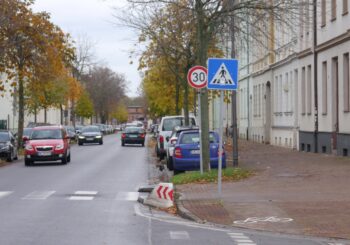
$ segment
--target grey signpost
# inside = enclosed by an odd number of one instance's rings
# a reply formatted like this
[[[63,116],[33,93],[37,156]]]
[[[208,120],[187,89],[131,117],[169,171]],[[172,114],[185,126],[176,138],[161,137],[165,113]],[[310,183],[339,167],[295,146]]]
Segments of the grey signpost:
[[[201,88],[203,88],[207,86],[207,70],[205,67],[201,66],[195,66],[190,69],[189,70],[187,76],[187,80],[190,86],[196,89],[197,89],[198,99],[199,124],[200,125],[199,129],[200,149],[200,171],[202,175],[203,173],[203,166],[202,145],[201,136],[202,132],[201,111],[200,107],[201,101]]]
[[[220,90],[219,118],[219,148],[218,152],[219,156],[218,169],[218,191],[220,197],[222,193],[222,168],[223,146],[223,110],[224,90],[236,90],[238,83],[238,60],[231,59],[208,58],[208,79],[207,88],[213,90]]]

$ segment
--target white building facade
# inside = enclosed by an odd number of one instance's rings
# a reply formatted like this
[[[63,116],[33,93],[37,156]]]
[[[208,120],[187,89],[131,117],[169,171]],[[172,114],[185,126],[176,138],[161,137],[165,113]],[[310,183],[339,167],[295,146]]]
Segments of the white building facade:
[[[239,47],[237,58],[240,62],[239,83],[237,94],[238,134],[240,138],[309,152],[332,153],[346,156],[350,154],[350,84],[349,80],[350,26],[350,19],[349,12],[350,0],[317,0],[316,14],[311,0],[308,4],[301,4],[298,16],[292,14],[285,16],[294,25],[289,25],[272,18],[267,18],[265,23],[260,24],[266,31],[266,36],[260,36],[258,42],[249,36]],[[254,36],[254,27],[250,26],[251,30],[244,32]],[[313,16],[317,16],[315,26]]]

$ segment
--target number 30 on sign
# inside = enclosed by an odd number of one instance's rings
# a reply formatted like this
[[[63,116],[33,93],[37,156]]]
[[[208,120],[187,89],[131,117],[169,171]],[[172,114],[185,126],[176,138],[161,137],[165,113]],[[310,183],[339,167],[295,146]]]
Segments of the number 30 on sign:
[[[193,87],[193,88],[200,89],[206,87],[207,83],[207,70],[205,67],[201,66],[195,66],[188,70],[187,78],[189,85]]]

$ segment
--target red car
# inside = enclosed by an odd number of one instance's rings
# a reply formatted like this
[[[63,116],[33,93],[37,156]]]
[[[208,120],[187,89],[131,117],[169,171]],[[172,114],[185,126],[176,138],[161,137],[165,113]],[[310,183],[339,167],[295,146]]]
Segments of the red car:
[[[25,166],[30,166],[36,161],[56,161],[60,160],[63,164],[67,164],[71,159],[69,136],[66,131],[62,126],[42,126],[33,128],[32,134],[29,139],[26,139],[25,154]]]

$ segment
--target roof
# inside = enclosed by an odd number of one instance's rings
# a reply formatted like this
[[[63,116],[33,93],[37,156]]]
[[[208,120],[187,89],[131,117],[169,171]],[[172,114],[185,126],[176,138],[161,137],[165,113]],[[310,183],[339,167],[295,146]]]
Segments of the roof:
[[[44,129],[42,130],[49,129],[60,129],[64,128],[60,125],[54,125],[52,126],[38,126],[33,128],[33,130],[37,130]]]

